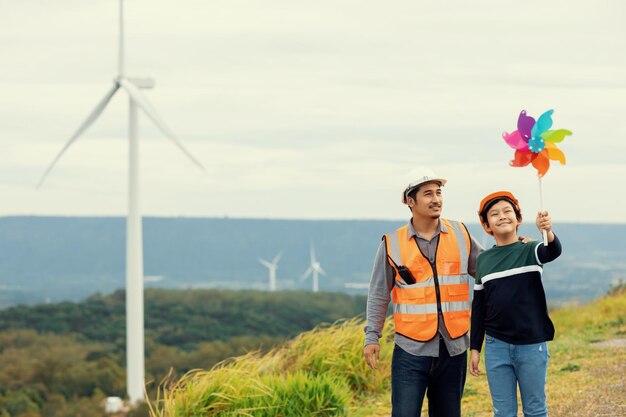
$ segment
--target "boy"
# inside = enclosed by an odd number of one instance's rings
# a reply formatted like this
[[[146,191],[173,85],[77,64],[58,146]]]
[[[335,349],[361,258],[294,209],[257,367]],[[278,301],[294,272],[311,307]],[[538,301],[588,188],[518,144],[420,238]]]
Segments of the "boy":
[[[475,376],[480,375],[478,368],[481,347],[486,333],[485,354],[485,364],[495,417],[517,417],[517,387],[519,383],[524,416],[547,417],[545,389],[547,368],[549,354],[547,342],[554,338],[554,327],[548,315],[546,299],[541,279],[542,265],[557,258],[561,252],[561,245],[552,230],[552,222],[546,211],[537,213],[536,224],[539,229],[547,231],[549,245],[545,246],[541,240],[525,244],[518,241],[517,230],[522,221],[521,209],[517,200],[509,191],[498,191],[487,196],[480,202],[479,217],[484,230],[495,237],[496,245],[480,255],[477,260],[477,273],[472,309],[470,347],[471,351],[470,373]]]

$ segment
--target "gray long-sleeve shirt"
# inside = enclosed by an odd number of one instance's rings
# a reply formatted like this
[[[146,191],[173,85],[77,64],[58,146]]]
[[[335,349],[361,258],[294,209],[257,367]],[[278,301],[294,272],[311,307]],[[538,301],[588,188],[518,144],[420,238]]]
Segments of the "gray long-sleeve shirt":
[[[367,306],[367,324],[365,328],[365,345],[376,344],[381,336],[395,278],[395,271],[388,262],[385,240],[383,240],[378,249],[373,268],[368,295]],[[418,356],[439,357],[440,338],[443,340],[450,355],[455,356],[466,351],[469,346],[469,333],[453,340],[449,335],[443,322],[443,316],[439,312],[439,321],[438,332],[434,338],[426,342],[419,342],[396,333],[394,337],[395,343],[406,352]],[[430,262],[434,263],[440,233],[448,233],[446,226],[440,220],[437,231],[430,240],[426,240],[416,232],[410,220],[408,226],[408,237],[414,236],[422,253],[428,258]],[[468,262],[468,273],[474,278],[476,271],[476,259],[479,253],[485,249],[470,235],[471,247]]]

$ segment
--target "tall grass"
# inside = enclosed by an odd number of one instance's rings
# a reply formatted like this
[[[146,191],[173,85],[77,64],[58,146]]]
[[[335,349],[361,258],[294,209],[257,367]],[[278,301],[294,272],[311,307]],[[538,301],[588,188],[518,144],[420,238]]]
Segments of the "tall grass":
[[[221,363],[209,371],[193,371],[174,383],[161,385],[158,399],[150,404],[152,417],[248,416],[255,417],[344,416],[357,417],[389,415],[390,371],[393,342],[393,322],[388,319],[381,343],[381,356],[378,371],[367,369],[362,352],[364,321],[354,319],[316,328],[302,334],[286,344],[263,355],[256,352]],[[551,313],[557,331],[555,340],[549,344],[551,354],[547,391],[551,417],[610,415],[624,415],[626,392],[623,376],[626,372],[626,348],[601,348],[594,342],[616,338],[626,338],[626,292],[622,291],[587,305],[562,308]],[[490,398],[485,374],[479,378],[468,376],[462,404],[464,417],[486,417],[492,415]]]
[[[363,339],[363,320],[353,319],[328,326],[320,326],[313,330],[302,334],[286,344],[263,355],[256,352],[220,363],[208,371],[198,370],[192,371],[172,384],[164,382],[159,389],[159,398],[150,405],[152,417],[180,417],[243,416],[259,417],[300,416],[346,416],[360,404],[362,398],[384,395],[389,392],[389,379],[392,345],[392,323],[386,326],[387,330],[382,340],[380,368],[376,373],[368,369],[362,355]]]
[[[302,334],[292,341],[283,351],[282,356],[290,368],[304,371],[314,374],[322,374],[331,373],[342,377],[348,382],[352,391],[358,394],[386,392],[390,385],[389,375],[393,342],[391,337],[394,323],[389,319],[386,327],[387,340],[382,342],[380,372],[373,373],[366,364],[363,354],[363,346],[364,336],[363,329],[364,323],[360,320],[351,320],[328,327],[320,327],[310,332]]]

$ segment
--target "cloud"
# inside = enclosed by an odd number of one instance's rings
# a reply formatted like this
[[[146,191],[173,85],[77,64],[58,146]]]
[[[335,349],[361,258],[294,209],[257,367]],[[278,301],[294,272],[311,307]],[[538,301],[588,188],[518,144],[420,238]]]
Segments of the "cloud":
[[[594,209],[569,197],[580,184],[593,187],[611,193],[623,174],[626,126],[623,121],[626,60],[623,55],[626,33],[618,19],[625,6],[620,2],[528,2],[517,4],[498,2],[439,4],[401,1],[383,8],[377,2],[210,2],[183,0],[177,3],[137,1],[126,2],[128,74],[156,77],[156,89],[145,92],[173,130],[208,169],[204,174],[197,172],[144,116],[140,121],[143,211],[157,215],[224,215],[253,217],[404,218],[406,209],[398,203],[398,178],[415,165],[429,165],[449,173],[446,213],[451,217],[472,218],[477,196],[498,186],[519,188],[535,206],[536,180],[531,169],[515,170],[506,166],[513,153],[499,138],[503,130],[513,130],[521,108],[535,115],[554,107],[555,125],[575,131],[561,146],[568,159],[567,167],[554,167],[545,179],[546,199],[563,219],[624,221],[615,206],[626,204],[626,198],[613,191],[608,206]],[[0,213],[121,214],[125,212],[127,101],[121,94],[60,162],[43,191],[32,191],[43,170],[109,87],[117,69],[117,4],[102,0],[88,3],[67,0],[46,6],[30,1],[16,3],[7,14],[0,14],[0,58],[4,64],[0,82],[0,182],[5,202]]]

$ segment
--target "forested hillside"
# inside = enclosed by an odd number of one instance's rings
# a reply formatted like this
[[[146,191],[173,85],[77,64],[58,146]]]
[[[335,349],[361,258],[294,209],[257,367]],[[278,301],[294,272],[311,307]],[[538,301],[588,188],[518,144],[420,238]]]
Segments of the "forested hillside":
[[[109,296],[93,296],[83,302],[7,308],[0,313],[0,416],[23,417],[94,417],[103,415],[102,401],[106,395],[125,396],[125,344],[124,291],[119,291]],[[191,369],[202,368],[207,369],[225,358],[259,349],[264,351],[316,325],[362,314],[365,309],[365,298],[333,293],[283,292],[274,293],[247,291],[238,292],[211,290],[180,291],[151,289],[146,292],[146,378],[159,383],[173,367],[174,375],[180,375]]]

